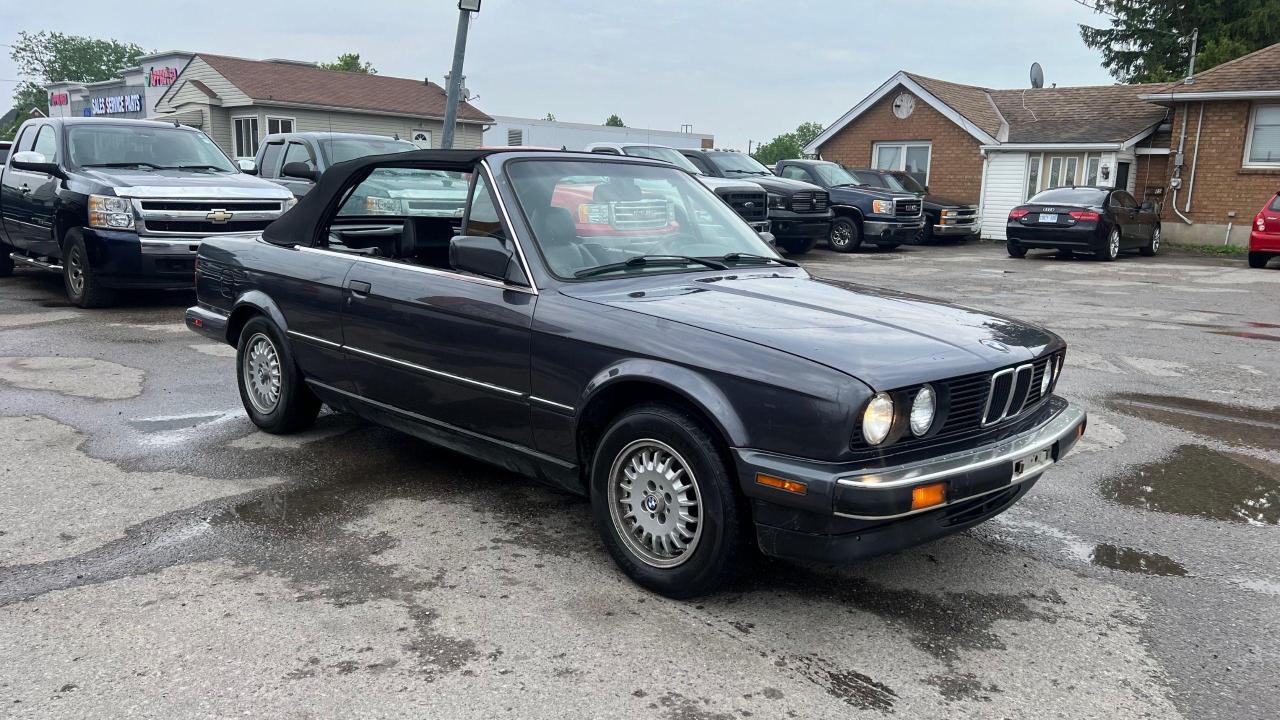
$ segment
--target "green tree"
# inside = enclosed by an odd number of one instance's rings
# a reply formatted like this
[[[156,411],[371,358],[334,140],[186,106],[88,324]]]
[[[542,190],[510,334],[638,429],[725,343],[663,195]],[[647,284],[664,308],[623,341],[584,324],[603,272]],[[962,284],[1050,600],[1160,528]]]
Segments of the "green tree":
[[[370,62],[362,61],[361,57],[359,53],[342,53],[334,63],[322,63],[319,65],[322,69],[338,71],[360,73],[374,75],[378,73]]]
[[[796,130],[776,137],[766,143],[761,144],[752,155],[758,161],[765,165],[770,166],[781,160],[798,158],[803,155],[803,148],[817,137],[822,132],[823,128],[821,124],[814,122],[805,122],[798,126]]]
[[[1200,30],[1195,65],[1197,73],[1275,43],[1280,36],[1280,4],[1272,0],[1092,0],[1094,11],[1112,21],[1109,27],[1079,26],[1085,44],[1101,53],[1103,66],[1122,83],[1167,82],[1185,77],[1190,61],[1190,39],[1194,29]]]
[[[14,106],[19,109],[19,121],[24,120],[33,107],[48,114],[47,94],[43,86],[51,83],[64,81],[87,82],[103,81],[116,77],[121,70],[137,63],[138,58],[146,52],[136,44],[44,31],[33,33],[20,31],[11,48],[10,55],[23,81],[16,88],[13,98]]]
[[[544,119],[547,121],[554,122],[556,121],[556,116],[552,113],[547,113]]]
[[[625,127],[625,126],[621,118],[616,113],[610,115],[605,122],[604,125],[610,127]]]

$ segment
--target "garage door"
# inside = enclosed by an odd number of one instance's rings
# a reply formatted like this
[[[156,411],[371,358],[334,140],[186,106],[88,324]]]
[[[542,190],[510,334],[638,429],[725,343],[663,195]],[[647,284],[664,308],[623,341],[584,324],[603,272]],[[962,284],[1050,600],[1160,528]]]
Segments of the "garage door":
[[[1004,240],[1006,224],[1009,211],[1023,202],[1025,197],[1027,154],[1023,152],[990,152],[987,158],[983,183],[982,224],[981,236],[985,239]]]

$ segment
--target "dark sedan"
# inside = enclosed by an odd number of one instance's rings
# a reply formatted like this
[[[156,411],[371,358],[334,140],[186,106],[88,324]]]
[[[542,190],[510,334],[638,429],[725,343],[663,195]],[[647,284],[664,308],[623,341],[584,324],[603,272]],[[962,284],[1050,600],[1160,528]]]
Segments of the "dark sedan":
[[[1138,250],[1143,256],[1153,256],[1158,252],[1161,238],[1160,215],[1151,203],[1139,203],[1127,192],[1107,187],[1073,186],[1048,189],[1034,196],[1026,203],[1010,210],[1006,231],[1008,254],[1014,258],[1024,258],[1029,249],[1054,249],[1064,256],[1069,256],[1078,251],[1092,254],[1102,260],[1114,260],[1125,250]]]
[[[248,417],[267,432],[292,433],[312,423],[322,403],[590,497],[593,517],[614,560],[635,582],[671,597],[691,597],[726,583],[753,545],[771,556],[844,563],[930,540],[983,522],[1014,504],[1084,431],[1085,413],[1054,393],[1066,350],[1061,338],[1035,326],[934,301],[814,277],[774,252],[738,215],[690,175],[660,161],[582,153],[478,150],[414,152],[360,159],[332,167],[297,207],[258,236],[220,237],[201,244],[197,273],[198,305],[186,311],[187,327],[237,347],[236,378]],[[447,172],[469,187],[456,218],[376,214],[349,200],[385,172],[422,174],[424,184]]]

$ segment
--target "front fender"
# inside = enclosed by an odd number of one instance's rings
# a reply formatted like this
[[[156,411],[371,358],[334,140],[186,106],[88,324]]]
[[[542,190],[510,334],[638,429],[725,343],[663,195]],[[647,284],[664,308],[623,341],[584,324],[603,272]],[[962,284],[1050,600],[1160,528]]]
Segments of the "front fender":
[[[659,385],[684,398],[701,410],[717,427],[721,434],[732,446],[739,447],[747,445],[749,436],[745,423],[720,388],[704,375],[689,368],[657,360],[641,358],[633,358],[619,361],[601,370],[585,386],[579,407],[588,408],[593,399],[608,388],[622,382],[639,381]]]

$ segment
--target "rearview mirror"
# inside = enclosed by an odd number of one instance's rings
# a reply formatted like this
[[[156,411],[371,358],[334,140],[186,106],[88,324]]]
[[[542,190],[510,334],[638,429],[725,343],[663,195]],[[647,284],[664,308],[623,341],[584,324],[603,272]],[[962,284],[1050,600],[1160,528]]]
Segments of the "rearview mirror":
[[[13,155],[10,164],[13,169],[46,174],[61,178],[65,178],[63,171],[56,163],[51,162],[41,153],[33,151],[22,151]]]
[[[313,182],[318,181],[319,173],[304,162],[295,162],[286,163],[282,168],[280,172],[281,176],[307,180]]]
[[[451,267],[455,269],[502,281],[523,282],[523,275],[513,262],[513,251],[507,244],[496,238],[485,236],[460,236],[452,238],[449,248],[449,259]]]
[[[251,159],[239,159],[237,164],[241,172],[251,175],[256,175],[258,171],[257,172],[256,162]]]

